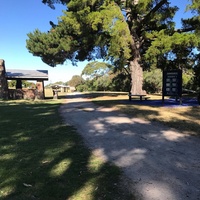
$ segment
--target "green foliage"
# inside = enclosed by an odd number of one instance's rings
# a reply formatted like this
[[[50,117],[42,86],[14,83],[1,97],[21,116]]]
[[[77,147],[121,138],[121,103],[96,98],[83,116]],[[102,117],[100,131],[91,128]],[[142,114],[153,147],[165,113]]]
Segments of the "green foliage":
[[[67,34],[63,29],[65,27],[60,28],[60,25],[56,30],[52,29],[49,33],[42,33],[38,30],[36,30],[32,33],[28,33],[29,40],[27,40],[27,47],[31,53],[35,56],[40,56],[43,61],[53,67],[57,65],[57,64],[61,64],[65,62],[66,58],[66,56],[70,54],[71,48],[71,43],[74,43],[72,37],[68,36],[62,37],[64,33]]]
[[[84,76],[85,76],[90,79],[101,77],[108,73],[111,69],[113,66],[108,64],[104,62],[100,62],[94,61],[95,62],[91,62],[87,64],[83,70],[81,75]]]
[[[95,91],[109,91],[110,89],[111,81],[112,81],[109,77],[108,75],[103,75],[105,76],[102,76],[97,79],[93,81],[93,87]]]
[[[54,85],[63,85],[67,86],[68,84],[68,82],[58,81],[57,82],[51,83],[46,85],[45,88],[51,88],[53,84]]]
[[[182,75],[182,86],[184,89],[197,90],[197,88],[194,88],[195,83],[194,82],[195,74],[193,69],[185,71],[184,71]]]
[[[109,90],[111,84],[111,80],[109,76],[110,71],[112,70],[113,66],[104,62],[99,62],[95,61],[87,64],[83,70],[81,75],[86,78],[87,81],[84,84],[84,86],[76,88],[80,91],[92,91],[90,90],[97,91],[102,91]]]
[[[35,83],[27,81],[28,80],[22,80],[22,87],[25,88],[35,88],[35,86],[36,88]],[[10,80],[12,81],[8,81],[8,87],[11,88],[15,88],[16,86],[16,80]]]
[[[144,71],[144,82],[143,86],[147,93],[161,93],[162,91],[162,71],[159,69],[154,69],[150,71]],[[195,74],[194,76],[194,71],[192,68],[191,70],[183,71],[182,78],[182,87],[183,89],[196,90],[194,87],[194,80]]]
[[[72,87],[78,87],[76,86],[80,85],[84,83],[84,79],[80,76],[79,75],[75,75],[71,78],[72,79],[68,81],[68,84]]]
[[[115,60],[121,56],[127,59],[130,55],[129,45],[131,37],[123,16],[118,6],[112,1],[106,1],[102,4],[97,1],[83,1],[69,1],[66,12],[60,19],[57,26],[52,28],[48,33],[42,33],[37,29],[32,33],[28,33],[27,47],[33,55],[41,57],[43,61],[51,66],[55,66],[58,64],[62,64],[66,59],[70,59],[74,63],[79,60],[92,59],[95,57],[104,58]]]
[[[76,88],[77,91],[82,92],[90,91],[90,87],[87,87],[89,86],[85,83],[82,85],[78,85]]]
[[[11,80],[9,81],[8,82],[8,86],[9,88],[13,88],[16,87],[16,80]]]
[[[69,0],[42,0],[42,3],[46,4],[53,9],[55,9],[55,8],[54,4],[58,3],[63,4],[65,4],[69,2]]]
[[[162,71],[159,69],[155,69],[150,71],[145,71],[144,74],[144,82],[143,86],[144,88],[147,92],[148,93],[160,93],[162,90]]]
[[[191,56],[195,47],[199,44],[199,40],[197,36],[191,33],[185,33],[181,34],[179,33],[175,33],[172,35],[166,35],[164,30],[161,31],[156,33],[151,34],[147,34],[147,37],[152,38],[156,37],[154,38],[152,42],[150,47],[148,49],[145,54],[145,59],[150,62],[148,62],[153,68],[158,67],[164,70],[165,69],[169,69],[170,67],[174,69],[179,68],[180,66],[184,64],[185,65],[181,67],[184,67],[186,69],[191,67],[194,63],[195,62],[190,59],[195,59],[191,57]],[[183,60],[183,58],[187,58],[188,62],[188,66]]]
[[[194,71],[195,74],[194,79],[194,90],[198,91],[200,94],[200,64],[198,63],[199,64],[195,66]]]
[[[116,70],[112,65],[102,62],[91,62],[86,65],[82,72],[82,76],[83,76],[87,77],[83,84],[79,85],[76,89],[79,91],[129,91],[130,87],[130,80],[128,75],[127,75],[125,70]]]
[[[66,82],[60,81],[58,81],[53,84],[57,85],[66,85]]]
[[[130,90],[130,82],[129,75],[128,75],[123,71],[118,71],[113,74],[114,76],[112,78],[112,91],[118,91],[129,92]]]
[[[131,68],[136,66],[131,66],[132,60],[144,69],[153,69],[157,68],[164,69],[171,69],[184,68],[185,70],[193,68],[197,65],[197,58],[194,54],[194,49],[199,49],[200,18],[199,15],[200,10],[199,5],[199,0],[192,1],[187,9],[193,11],[193,15],[190,19],[182,19],[183,25],[181,29],[176,29],[173,18],[179,8],[175,6],[170,6],[169,0],[142,0],[136,1],[128,0],[124,1],[118,0],[76,0],[43,0],[43,2],[53,7],[53,3],[61,3],[66,4],[67,8],[63,16],[60,17],[57,25],[52,24],[52,28],[48,33],[43,33],[36,29],[33,33],[28,33],[27,48],[33,55],[41,57],[44,62],[51,66],[55,66],[58,64],[63,64],[68,58],[75,65],[77,61],[90,60],[101,58],[105,60],[109,60],[116,68],[121,69],[126,65]],[[200,53],[196,50],[195,54]],[[139,78],[143,75],[138,74]],[[130,70],[131,73],[135,70]]]
[[[25,88],[35,88],[36,86],[36,84],[35,83],[24,80],[22,80],[22,86]]]

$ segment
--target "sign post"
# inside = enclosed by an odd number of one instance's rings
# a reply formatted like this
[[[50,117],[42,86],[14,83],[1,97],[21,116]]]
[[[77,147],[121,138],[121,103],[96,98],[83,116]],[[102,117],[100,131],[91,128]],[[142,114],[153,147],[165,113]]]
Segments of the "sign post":
[[[180,70],[175,70],[173,71],[163,71],[163,80],[162,97],[162,103],[164,103],[164,97],[167,96],[175,96],[177,101],[178,97],[180,101],[180,104],[182,104],[182,71]]]

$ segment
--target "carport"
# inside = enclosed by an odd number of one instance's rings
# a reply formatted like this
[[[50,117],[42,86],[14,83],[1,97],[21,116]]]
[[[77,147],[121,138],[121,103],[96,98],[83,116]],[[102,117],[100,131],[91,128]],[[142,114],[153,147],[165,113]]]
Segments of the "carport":
[[[5,76],[7,80],[16,80],[16,89],[22,89],[22,80],[25,80],[36,81],[36,88],[39,94],[40,98],[44,98],[45,97],[44,88],[44,81],[48,81],[48,70],[30,70],[12,69],[6,69],[6,71]]]

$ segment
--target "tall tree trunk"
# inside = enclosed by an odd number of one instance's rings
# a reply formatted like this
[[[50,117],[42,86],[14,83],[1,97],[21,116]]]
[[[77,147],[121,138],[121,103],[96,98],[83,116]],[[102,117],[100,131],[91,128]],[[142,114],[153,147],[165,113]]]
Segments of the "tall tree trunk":
[[[139,62],[140,59],[139,58],[136,58],[132,61],[130,61],[131,78],[131,94],[140,94],[138,95],[146,94],[146,90],[145,92],[142,88],[143,88],[143,71],[142,67]]]
[[[142,95],[146,94],[146,91],[143,90],[143,69],[141,63],[141,58],[140,51],[141,43],[140,43],[137,35],[135,33],[131,44],[132,51],[133,57],[132,55],[132,60],[129,61],[129,64],[131,76],[131,86],[130,93],[133,94],[138,95]]]

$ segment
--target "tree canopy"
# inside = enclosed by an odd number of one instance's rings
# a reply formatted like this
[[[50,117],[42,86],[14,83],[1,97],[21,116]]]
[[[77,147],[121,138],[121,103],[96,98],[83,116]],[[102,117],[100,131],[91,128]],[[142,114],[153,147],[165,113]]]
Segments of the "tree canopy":
[[[81,76],[77,75],[75,75],[71,78],[72,79],[68,81],[68,85],[72,86],[73,87],[77,87],[79,85],[83,84],[84,80]]]
[[[91,62],[87,64],[83,70],[81,75],[86,77],[87,78],[91,79],[101,77],[107,74],[108,74],[108,73],[113,67],[113,66],[108,64],[104,62],[100,62],[94,61],[95,62]]]
[[[59,20],[57,24],[51,23],[52,27],[47,33],[42,32],[37,29],[28,35],[27,48],[33,55],[38,56],[46,63],[51,66],[55,66],[58,64],[63,64],[68,58],[74,65],[78,61],[100,59],[106,60],[113,64],[116,68],[120,69],[125,66],[130,72],[132,85],[131,92],[137,94],[143,93],[142,87],[143,79],[143,69],[148,70],[152,68],[170,69],[183,68],[195,68],[197,75],[199,71],[199,54],[197,50],[199,49],[199,37],[200,25],[199,20],[200,4],[200,0],[191,0],[186,9],[192,10],[193,14],[190,19],[182,19],[182,27],[177,29],[173,18],[178,9],[178,6],[170,6],[169,0],[92,0],[44,0],[42,1],[52,7],[56,3],[61,3],[66,5],[66,10]]]

